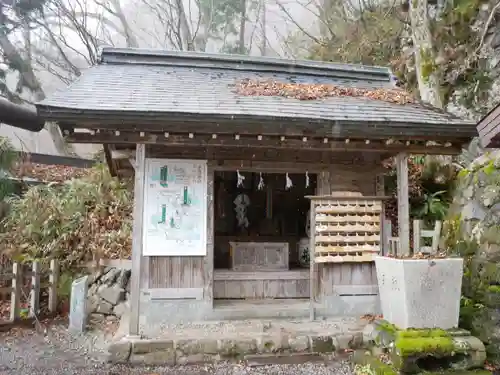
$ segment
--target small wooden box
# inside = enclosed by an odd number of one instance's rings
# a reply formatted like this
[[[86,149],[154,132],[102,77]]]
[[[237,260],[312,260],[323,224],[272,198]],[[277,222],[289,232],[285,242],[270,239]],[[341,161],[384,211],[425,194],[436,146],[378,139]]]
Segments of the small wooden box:
[[[289,243],[251,242],[230,242],[232,265],[232,270],[237,271],[266,271],[289,270]]]

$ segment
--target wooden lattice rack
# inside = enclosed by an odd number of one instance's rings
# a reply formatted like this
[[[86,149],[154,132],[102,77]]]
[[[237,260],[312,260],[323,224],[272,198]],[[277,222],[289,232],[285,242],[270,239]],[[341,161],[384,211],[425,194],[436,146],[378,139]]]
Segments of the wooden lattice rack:
[[[381,243],[381,224],[383,212],[382,197],[346,196],[334,196],[321,196],[311,197],[311,226],[312,230],[311,239],[311,246],[314,250],[311,254],[315,263],[372,262],[373,255],[380,253]]]

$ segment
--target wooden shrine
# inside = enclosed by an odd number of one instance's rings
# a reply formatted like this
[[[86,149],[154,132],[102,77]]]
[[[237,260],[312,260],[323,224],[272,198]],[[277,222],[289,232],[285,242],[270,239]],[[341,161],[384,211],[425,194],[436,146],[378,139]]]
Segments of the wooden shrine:
[[[116,176],[134,176],[134,216],[129,334],[139,335],[144,325],[154,326],[209,320],[288,317],[292,318],[376,315],[379,303],[377,279],[372,257],[387,245],[381,239],[384,189],[381,175],[387,172],[386,162],[393,159],[397,172],[398,224],[398,251],[408,255],[410,248],[410,219],[408,189],[408,157],[412,154],[456,155],[477,134],[475,124],[415,102],[396,88],[389,69],[356,65],[184,52],[105,48],[97,66],[85,71],[80,79],[37,104],[38,113],[44,120],[58,123],[70,143],[103,143],[108,166]],[[174,239],[161,233],[175,231],[175,224],[154,215],[153,203],[163,204],[160,164],[183,170],[182,165],[198,165],[204,177],[195,187],[185,178],[188,194],[199,194],[190,202],[198,206],[196,230],[187,230]],[[249,225],[237,226],[228,215],[238,194],[245,194],[251,198],[247,209]],[[276,82],[270,89],[282,87],[291,91],[241,90],[241,82]],[[253,182],[261,173],[276,174],[278,183],[271,183],[260,191]],[[307,236],[309,240],[309,260],[301,263],[297,248],[307,242]],[[241,173],[249,173],[249,186],[235,188],[235,180]],[[304,229],[307,209],[310,213],[310,235]],[[308,175],[315,177],[315,184],[305,188]],[[282,182],[296,173],[294,186]],[[179,208],[179,215],[191,209],[189,205]],[[150,242],[153,231],[159,239]],[[152,197],[152,185],[159,193]],[[190,224],[177,218],[174,223]],[[342,196],[345,191],[357,193]]]

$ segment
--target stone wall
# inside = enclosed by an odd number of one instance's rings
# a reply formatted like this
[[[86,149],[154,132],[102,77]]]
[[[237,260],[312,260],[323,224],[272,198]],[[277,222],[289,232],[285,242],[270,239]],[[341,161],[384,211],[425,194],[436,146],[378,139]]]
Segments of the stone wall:
[[[102,270],[95,272],[88,277],[87,311],[90,322],[115,317],[119,319],[128,309],[128,302],[130,291],[130,270],[111,267],[104,267]]]
[[[465,267],[462,288],[463,295],[460,316],[460,326],[470,331],[485,343],[488,355],[488,361],[500,366],[500,310],[500,150],[482,155],[466,168],[459,173],[459,183],[455,195],[448,220],[443,229],[444,246],[451,252],[456,252],[463,256]]]

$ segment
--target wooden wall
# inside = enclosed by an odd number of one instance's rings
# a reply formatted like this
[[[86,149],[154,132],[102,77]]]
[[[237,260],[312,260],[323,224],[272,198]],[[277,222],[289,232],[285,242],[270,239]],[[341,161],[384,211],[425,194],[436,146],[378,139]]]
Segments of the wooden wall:
[[[342,263],[338,264],[328,263],[317,264],[313,273],[312,280],[316,283],[314,289],[316,293],[315,299],[319,302],[326,297],[342,295],[347,296],[365,296],[376,295],[378,291],[375,267],[373,262],[367,263]],[[335,169],[331,169],[320,174],[318,182],[318,195],[327,195],[342,191],[349,191],[360,192],[364,195],[376,195],[378,191],[376,174],[368,173],[358,173],[354,171],[350,171],[345,173],[338,173]]]
[[[164,289],[165,297],[169,297],[169,289],[172,289],[172,296],[179,296],[176,298],[183,298],[182,289],[199,289],[201,294],[206,302],[212,302],[213,298],[213,249],[214,245],[213,230],[213,189],[214,167],[212,162],[209,162],[207,179],[208,185],[208,191],[207,196],[208,200],[207,215],[207,255],[204,257],[200,256],[186,257],[162,257],[158,256],[146,257],[143,263],[147,265],[144,270],[144,276],[143,289]]]
[[[198,289],[206,302],[212,302],[214,281],[213,256],[214,243],[213,232],[213,181],[215,166],[212,162],[208,163],[208,185],[207,256],[203,257],[143,257],[143,263],[141,289],[162,289],[166,293],[165,298],[169,298],[169,289],[176,298],[182,298],[182,289]],[[362,171],[356,171],[354,166],[349,167],[349,171],[345,167],[334,166],[328,171],[318,171],[318,194],[329,194],[336,191],[359,191],[366,195],[375,195],[375,173],[366,173],[366,168]],[[338,285],[346,286],[351,285],[375,285],[374,272],[371,264],[350,264],[328,265],[319,265],[318,270],[321,282],[319,293],[325,295],[336,291],[327,287],[333,288]],[[273,163],[275,170],[279,169],[279,163]],[[312,164],[309,172],[314,173],[315,168]],[[350,288],[361,292],[361,288]]]

